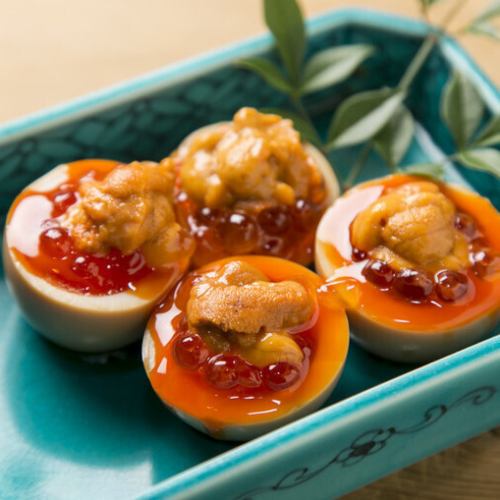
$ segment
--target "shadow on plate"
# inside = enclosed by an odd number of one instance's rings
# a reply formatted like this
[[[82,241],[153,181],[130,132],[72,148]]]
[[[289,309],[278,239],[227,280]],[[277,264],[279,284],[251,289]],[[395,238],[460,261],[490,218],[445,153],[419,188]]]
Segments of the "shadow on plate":
[[[12,325],[5,354],[8,360],[3,391],[16,426],[23,438],[34,448],[45,454],[50,454],[57,458],[103,467],[125,467],[146,461],[152,461],[152,481],[156,482],[228,449],[230,445],[207,439],[187,426],[169,412],[154,395],[142,367],[139,343],[109,355],[80,355],[57,347],[39,336],[20,317]]]

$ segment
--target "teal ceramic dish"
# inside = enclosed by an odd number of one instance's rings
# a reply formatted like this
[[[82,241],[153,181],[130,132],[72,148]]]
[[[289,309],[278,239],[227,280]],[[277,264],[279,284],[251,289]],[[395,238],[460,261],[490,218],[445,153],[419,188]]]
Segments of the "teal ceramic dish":
[[[41,338],[26,324],[0,276],[0,497],[5,498],[182,498],[199,499],[334,498],[500,424],[500,335],[493,331],[487,340],[420,368],[380,360],[353,345],[340,383],[322,410],[241,446],[215,441],[188,427],[165,409],[153,393],[143,372],[139,345],[107,355],[77,355],[58,348]],[[0,213],[3,218],[15,194],[29,182],[57,164],[78,158],[101,157],[122,160],[162,158],[191,131],[209,123],[226,120],[241,106],[279,106],[283,100],[256,77],[231,65],[235,59],[270,50],[270,37],[261,37],[138,79],[0,128]],[[340,43],[372,42],[379,50],[356,75],[333,91],[319,93],[309,103],[319,124],[343,96],[355,91],[395,83],[426,32],[425,25],[410,20],[363,11],[348,10],[329,13],[310,22],[311,52]],[[438,116],[438,99],[451,67],[458,67],[473,79],[491,112],[500,112],[500,94],[454,41],[446,39],[433,53],[417,81],[408,103],[420,124],[406,161],[421,161],[441,157],[451,146],[450,139]],[[471,186],[500,204],[499,183],[486,174],[465,172],[448,164],[447,173],[449,180]],[[332,158],[341,168],[351,163],[354,152],[346,149]],[[375,159],[367,170],[373,175],[383,173]]]

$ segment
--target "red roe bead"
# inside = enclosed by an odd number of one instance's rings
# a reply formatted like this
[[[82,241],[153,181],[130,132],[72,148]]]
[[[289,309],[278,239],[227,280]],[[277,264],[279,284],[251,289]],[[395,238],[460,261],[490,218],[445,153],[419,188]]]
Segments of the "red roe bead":
[[[476,225],[474,219],[469,215],[465,213],[458,213],[455,218],[455,227],[463,233],[469,238],[471,238],[475,235],[476,231]]]
[[[368,256],[366,252],[355,247],[353,247],[351,256],[353,261],[355,262],[359,262],[365,260],[367,257]]]
[[[139,252],[135,252],[127,257],[127,273],[129,276],[133,276],[143,270],[146,266],[146,262],[145,258],[143,254]]]
[[[286,233],[290,228],[292,224],[292,219],[289,211],[286,207],[280,206],[273,206],[262,210],[259,214],[257,220],[260,226],[264,232],[270,235],[281,235]]]
[[[480,277],[483,277],[500,269],[500,257],[492,255],[487,249],[482,249],[477,251],[470,254],[470,259],[472,263],[472,267],[475,274]]]
[[[383,261],[379,260],[370,260],[364,267],[362,273],[368,280],[381,288],[389,288],[392,283],[394,279],[394,271],[388,264]]]
[[[237,212],[233,212],[225,217],[222,221],[218,223],[217,228],[225,248],[232,253],[241,254],[249,253],[254,250],[258,242],[258,230],[254,218],[249,215]]]
[[[298,199],[295,204],[292,208],[292,216],[295,224],[297,228],[301,231],[308,231],[312,229],[316,224],[318,220],[319,211],[315,209],[313,205],[306,200],[302,199]]]
[[[55,259],[61,259],[69,254],[72,246],[70,237],[66,231],[66,230],[60,227],[50,227],[42,232],[39,237],[40,251]]]
[[[473,251],[484,250],[484,249],[489,247],[489,244],[485,237],[480,236],[478,237],[473,239],[470,243],[469,248],[473,250]]]
[[[222,243],[221,236],[216,228],[217,224],[224,218],[221,210],[204,207],[191,215],[187,215],[187,222],[189,226],[191,234],[196,238],[197,249],[197,253],[204,256],[203,260],[207,261],[214,260],[219,255],[222,250]]]
[[[71,266],[72,272],[76,274],[78,277],[85,278],[91,275],[88,268],[89,264],[87,255],[78,255],[74,260]]]
[[[261,370],[257,367],[248,363],[243,360],[241,360],[236,369],[237,373],[237,383],[243,387],[250,388],[256,388],[261,386],[263,378]]]
[[[70,270],[77,278],[74,285],[78,286],[81,291],[97,294],[108,294],[115,293],[129,289],[134,289],[134,283],[148,274],[151,270],[146,264],[143,256],[137,252],[133,254],[125,256],[116,250],[112,249],[106,256],[101,257],[93,255],[73,253],[74,257],[70,265]]]
[[[303,352],[304,354],[309,355],[312,353],[313,349],[313,342],[309,337],[301,335],[302,334],[294,334],[293,338]]]
[[[426,299],[433,291],[433,281],[425,274],[412,269],[403,269],[405,270],[399,271],[395,277],[393,286],[402,296],[410,300],[419,301]]]
[[[448,302],[453,302],[465,295],[468,289],[468,281],[467,276],[462,273],[451,270],[441,270],[435,274],[436,292],[441,299]]]
[[[283,239],[278,237],[268,236],[263,238],[261,250],[263,254],[274,256],[282,256],[283,258],[283,254],[285,247],[285,243]]]
[[[222,217],[222,213],[220,210],[207,207],[204,207],[198,211],[195,215],[195,221],[198,226],[204,225],[207,226],[211,225],[215,222]]]
[[[61,193],[56,194],[53,200],[53,211],[52,216],[57,217],[65,213],[70,206],[76,203],[77,199],[76,192],[72,191],[59,192]]]
[[[278,391],[286,389],[290,387],[298,381],[300,377],[300,369],[295,365],[285,362],[279,362],[266,366],[263,370],[263,376],[265,385],[270,389],[274,391]]]
[[[218,354],[210,358],[206,366],[206,377],[210,384],[219,389],[230,389],[234,387],[238,384],[238,370],[240,363],[240,358],[236,356],[223,354]]]
[[[175,358],[180,365],[188,369],[194,370],[201,366],[207,359],[209,354],[208,349],[202,338],[197,333],[191,333],[186,335],[180,336],[174,341],[174,352]]]

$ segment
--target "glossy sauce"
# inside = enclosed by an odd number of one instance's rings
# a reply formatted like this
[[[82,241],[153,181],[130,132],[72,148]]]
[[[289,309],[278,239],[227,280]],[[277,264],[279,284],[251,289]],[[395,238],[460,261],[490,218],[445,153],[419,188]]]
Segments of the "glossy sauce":
[[[381,196],[386,188],[395,187],[417,179],[403,175],[397,175],[366,183],[351,191],[337,202],[325,215],[318,232],[318,242],[329,263],[336,269],[333,275],[329,277],[327,287],[334,290],[349,308],[359,310],[376,322],[400,329],[431,332],[437,328],[450,329],[459,326],[487,313],[494,312],[500,305],[500,272],[495,272],[480,277],[471,266],[464,272],[468,279],[467,291],[455,301],[444,301],[435,292],[423,301],[413,301],[406,300],[389,290],[368,281],[363,270],[367,262],[366,256],[357,259],[350,240],[350,226],[357,214],[365,209]],[[489,201],[477,195],[443,184],[439,188],[457,206],[458,210],[472,217],[483,234],[483,244],[490,248],[493,254],[500,252],[500,217]]]
[[[271,420],[287,413],[310,400],[332,382],[343,366],[348,346],[348,332],[345,314],[337,302],[324,300],[318,293],[319,313],[312,324],[292,334],[306,356],[299,381],[288,389],[280,390],[271,390],[263,385],[256,388],[237,386],[226,390],[214,388],[207,380],[202,370],[194,371],[186,369],[179,365],[173,352],[174,339],[177,333],[183,330],[185,322],[185,310],[193,277],[183,281],[151,317],[148,328],[152,336],[155,349],[154,365],[148,374],[154,389],[164,402],[187,413],[201,421],[212,431],[222,428],[227,424],[249,424]],[[248,256],[237,258],[255,266],[267,275],[271,281],[296,280],[315,293],[321,285],[321,279],[313,273],[292,263],[265,257]],[[202,268],[203,272],[215,268],[212,264]],[[230,259],[226,259],[214,265],[222,265]]]
[[[196,250],[193,260],[195,267],[232,255],[256,254],[280,257],[306,265],[313,260],[314,239],[316,228],[326,207],[324,201],[326,194],[323,190],[313,194],[314,200],[299,199],[292,205],[275,205],[267,207],[253,207],[251,203],[246,208],[233,209],[229,208],[215,209],[199,206],[182,191],[178,191],[177,200],[178,215],[181,223],[195,237]]]
[[[157,295],[178,272],[179,264],[175,264],[161,271],[148,267],[142,254],[138,251],[126,256],[117,250],[112,250],[105,255],[88,254],[81,252],[75,247],[69,233],[60,225],[59,218],[79,199],[78,188],[80,183],[87,180],[101,180],[120,163],[109,160],[81,160],[67,165],[58,182],[47,190],[39,191],[28,188],[17,197],[10,210],[7,221],[7,232],[8,244],[18,260],[32,273],[55,285],[77,293],[92,295],[109,295],[127,291],[146,299]]]

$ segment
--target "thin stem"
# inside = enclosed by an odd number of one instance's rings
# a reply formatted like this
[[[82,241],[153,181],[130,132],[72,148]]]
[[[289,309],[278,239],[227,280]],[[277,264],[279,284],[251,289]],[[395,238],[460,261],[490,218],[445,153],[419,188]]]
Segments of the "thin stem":
[[[372,148],[372,141],[368,141],[363,147],[349,173],[344,183],[344,189],[347,189],[353,186],[360,173],[368,158]]]
[[[458,0],[454,5],[448,12],[447,14],[442,20],[440,24],[440,28],[441,30],[445,30],[453,19],[463,7],[467,4],[468,0]]]
[[[466,4],[467,0],[457,0],[453,7],[449,10],[437,29],[433,29],[427,36],[402,76],[398,87],[406,93],[429,56],[432,50],[442,35],[449,24],[460,10]],[[372,141],[365,144],[350,172],[344,184],[345,190],[354,184],[367,160],[372,148]],[[428,20],[428,12],[423,10],[424,17]]]
[[[303,104],[299,94],[297,93],[293,93],[289,96],[292,103],[299,115],[304,119],[314,132],[315,137],[317,145],[321,145],[322,152],[326,155],[326,150],[319,134],[309,114]]]
[[[398,86],[402,90],[407,91],[413,81],[428,57],[437,42],[444,31],[456,15],[464,6],[467,2],[467,0],[458,0],[445,16],[437,29],[432,31],[428,34],[420,48],[403,75]]]
[[[467,34],[469,26],[467,25],[464,26],[449,33],[451,36],[458,37]]]
[[[300,97],[297,93],[292,93],[290,96],[292,102],[297,111],[308,123],[315,131],[316,129],[309,115],[309,114],[304,106]]]
[[[428,23],[430,24],[430,19],[427,5],[424,3],[422,3],[421,6],[421,15],[424,20]]]
[[[428,57],[438,39],[436,33],[432,33],[428,35],[415,56],[407,68],[400,81],[398,87],[406,92]]]
[[[323,156],[328,156],[328,150],[322,140],[310,116],[302,102],[301,98],[299,93],[293,93],[289,95],[291,101],[299,115],[305,120],[314,132],[315,137],[317,145],[321,151],[325,155]],[[334,164],[330,164],[337,178],[340,179],[339,173],[337,169]]]

